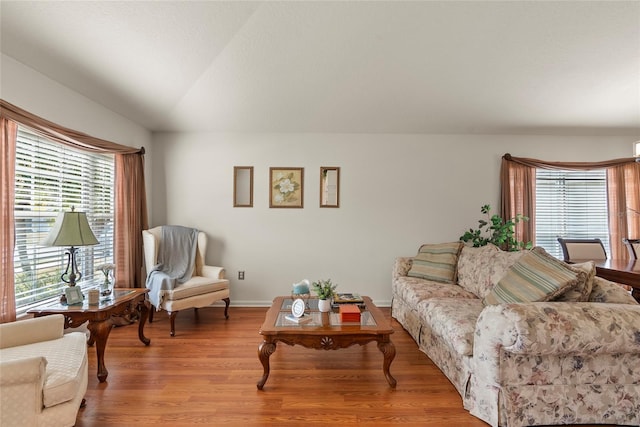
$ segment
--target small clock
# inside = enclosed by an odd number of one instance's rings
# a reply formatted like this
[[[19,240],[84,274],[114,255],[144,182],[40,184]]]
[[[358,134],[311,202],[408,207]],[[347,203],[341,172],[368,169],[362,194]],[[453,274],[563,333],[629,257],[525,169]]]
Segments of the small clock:
[[[299,298],[298,298],[293,301],[291,308],[292,315],[298,318],[302,317],[304,315],[305,307],[305,303],[303,299]]]

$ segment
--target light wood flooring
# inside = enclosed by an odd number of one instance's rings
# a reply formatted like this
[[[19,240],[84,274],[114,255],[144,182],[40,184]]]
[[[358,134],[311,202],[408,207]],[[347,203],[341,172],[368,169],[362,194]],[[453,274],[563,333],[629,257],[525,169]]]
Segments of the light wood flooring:
[[[395,333],[391,336],[398,352],[390,370],[398,382],[396,390],[390,388],[382,372],[382,355],[374,343],[335,351],[314,350],[280,343],[271,358],[271,372],[263,391],[257,390],[256,385],[263,371],[256,352],[262,337],[258,333],[268,308],[229,308],[230,318],[225,321],[222,307],[183,311],[176,318],[176,337],[169,337],[169,320],[164,312],[156,313],[154,322],[146,325],[145,334],[152,342],[147,348],[137,339],[137,324],[112,329],[104,359],[110,374],[104,384],[96,379],[96,357],[94,348],[89,348],[89,382],[85,407],[78,412],[76,427],[165,425],[173,427],[199,425],[208,426],[228,425],[232,426],[376,425],[487,427],[486,423],[472,416],[462,408],[461,398],[451,384],[396,321],[392,320]],[[382,309],[390,319],[389,308]]]

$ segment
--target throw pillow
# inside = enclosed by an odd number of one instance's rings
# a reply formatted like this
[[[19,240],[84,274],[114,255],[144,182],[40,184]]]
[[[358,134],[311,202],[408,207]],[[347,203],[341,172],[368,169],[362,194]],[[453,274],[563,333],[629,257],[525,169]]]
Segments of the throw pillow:
[[[481,298],[480,293],[480,289],[492,288],[494,284],[491,281],[490,275],[486,273],[487,266],[490,265],[487,261],[492,254],[501,250],[493,244],[489,244],[481,247],[464,246],[460,253],[458,262],[457,281],[459,286]]]
[[[576,287],[565,292],[557,296],[553,301],[572,302],[584,302],[588,301],[592,291],[594,277],[596,273],[595,263],[592,261],[587,261],[587,262],[575,264],[571,264],[571,267],[585,272],[585,281],[578,283]]]
[[[479,298],[482,299],[490,292],[511,266],[521,258],[527,251],[503,251],[491,244],[478,248],[469,247],[465,246],[462,250],[458,262],[458,284],[466,290],[471,292]]]
[[[462,246],[462,242],[451,242],[453,243],[431,244],[425,244],[421,246],[415,258],[414,256],[411,268],[407,274],[407,276],[431,280],[446,283],[454,283],[455,279],[458,255]]]
[[[483,300],[484,305],[492,305],[508,303],[547,301],[568,290],[573,288],[586,279],[586,272],[575,269],[550,255],[542,247],[536,247],[521,257],[514,265],[510,267],[506,274]]]

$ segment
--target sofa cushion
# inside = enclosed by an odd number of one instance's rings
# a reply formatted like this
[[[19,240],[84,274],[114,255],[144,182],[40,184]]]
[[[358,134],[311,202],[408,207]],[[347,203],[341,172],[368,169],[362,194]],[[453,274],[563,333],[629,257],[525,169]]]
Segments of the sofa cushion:
[[[503,251],[494,245],[490,244],[485,246],[477,248],[466,246],[462,248],[458,263],[458,284],[481,299],[485,297],[505,274],[507,270],[528,251],[519,251],[515,252]]]
[[[593,285],[589,300],[591,302],[611,303],[618,304],[632,304],[637,305],[638,303],[633,297],[630,292],[626,290],[619,284],[596,276],[593,279]]]
[[[553,301],[580,302],[584,302],[589,301],[589,297],[592,291],[594,277],[596,273],[595,263],[592,261],[587,261],[587,262],[575,264],[571,264],[572,268],[584,271],[586,276],[584,281],[577,284],[574,288],[570,289],[556,297]]]
[[[46,360],[46,375],[43,392],[43,403],[45,407],[51,407],[61,403],[69,401],[76,397],[77,391],[81,387],[83,379],[83,370],[87,369],[86,335],[75,331],[57,339],[2,349],[0,353],[2,361],[18,360],[38,355],[43,356]]]
[[[430,244],[425,244],[420,247],[417,255],[413,259],[412,265],[407,275],[411,277],[415,277],[447,283],[454,283],[459,252],[462,246],[462,242],[450,242],[452,243]]]
[[[395,294],[411,305],[415,305],[422,300],[434,298],[454,298],[477,299],[475,295],[454,284],[450,284],[411,277],[403,277],[395,281]]]
[[[440,336],[459,354],[463,356],[471,356],[473,352],[473,341],[476,322],[484,307],[481,300],[477,299],[442,298],[432,298],[434,299],[424,300],[418,304],[418,312],[422,313],[422,318],[435,334]]]
[[[575,287],[586,280],[586,272],[576,269],[550,255],[542,247],[536,247],[521,257],[514,265],[510,267],[506,274],[483,300],[485,305],[493,305],[507,303],[548,301],[564,292]]]

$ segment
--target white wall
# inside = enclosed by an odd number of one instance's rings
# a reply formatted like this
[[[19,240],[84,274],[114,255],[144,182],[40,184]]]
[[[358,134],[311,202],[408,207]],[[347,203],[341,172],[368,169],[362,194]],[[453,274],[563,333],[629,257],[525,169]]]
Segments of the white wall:
[[[590,161],[631,156],[631,142],[628,137],[598,137],[335,134],[225,134],[198,133],[194,134],[154,134],[153,193],[153,214],[150,225],[175,224],[195,227],[207,232],[211,239],[207,257],[208,264],[224,266],[231,281],[231,297],[233,305],[260,305],[269,303],[275,295],[288,294],[292,283],[304,279],[330,278],[339,285],[339,290],[365,293],[382,305],[389,305],[391,296],[390,281],[392,264],[396,256],[413,256],[421,243],[454,241],[480,218],[480,206],[487,203],[497,208],[499,197],[499,172],[501,156],[507,152],[517,156],[563,161]],[[269,167],[304,167],[304,209],[269,209]],[[319,166],[337,166],[341,168],[340,209],[319,208]],[[254,208],[233,208],[233,166],[254,166]],[[246,271],[245,281],[237,280],[238,270]]]

